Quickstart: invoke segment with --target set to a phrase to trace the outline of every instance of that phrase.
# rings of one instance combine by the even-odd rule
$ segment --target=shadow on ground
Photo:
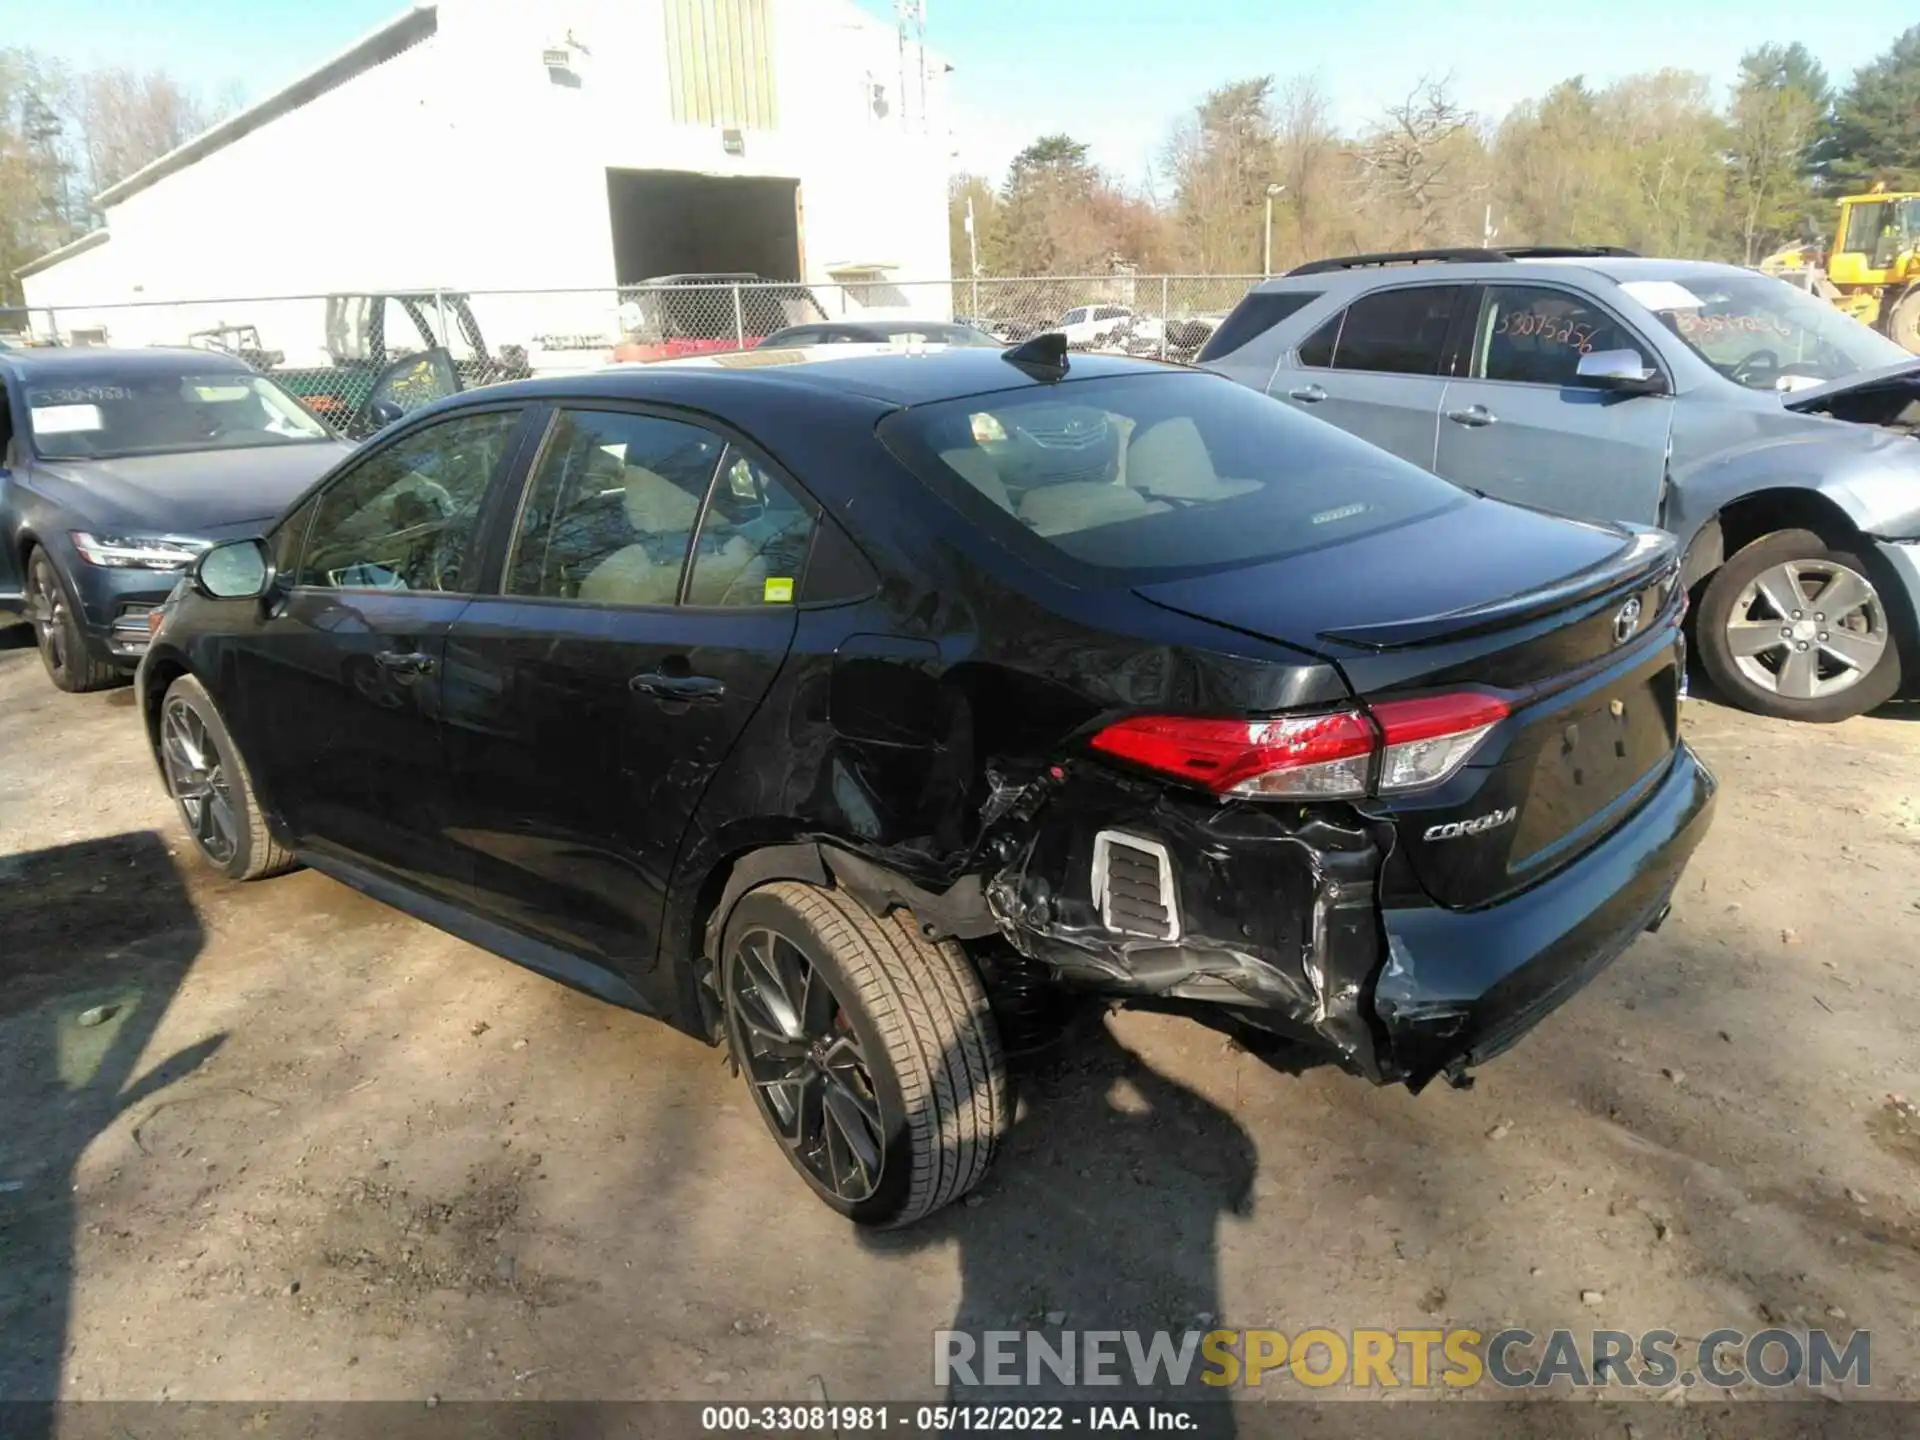
[[[0,1086],[0,1401],[42,1400],[58,1397],[74,1287],[74,1170],[85,1149],[118,1117],[191,1073],[219,1048],[224,1036],[214,1036],[167,1057],[135,1077],[140,1060],[205,939],[198,917],[162,840],[152,832],[136,832],[0,858]]]
[[[1117,1385],[1060,1382],[1054,1369],[1031,1376],[1025,1354],[1014,1361],[1021,1387],[1001,1388],[988,1379],[987,1332],[1042,1332],[1057,1351],[1064,1333],[1104,1330],[1198,1334],[1211,1328],[1222,1310],[1218,1241],[1222,1221],[1250,1214],[1257,1159],[1253,1141],[1230,1112],[1155,1067],[1115,1037],[1095,1008],[1081,1017],[1058,1048],[1025,1062],[1016,1078],[1023,1102],[996,1164],[992,1204],[952,1206],[907,1231],[859,1235],[882,1256],[949,1244],[958,1248],[961,1292],[950,1328],[963,1334],[949,1354],[971,1353],[973,1374],[957,1367],[946,1394],[956,1404],[1169,1398],[1216,1400],[1220,1392],[1199,1385],[1202,1365],[1196,1352],[1184,1384],[1171,1384],[1165,1370],[1141,1376],[1116,1335],[1111,1342]],[[1199,1433],[1226,1437],[1234,1432],[1229,1407],[1213,1404]]]

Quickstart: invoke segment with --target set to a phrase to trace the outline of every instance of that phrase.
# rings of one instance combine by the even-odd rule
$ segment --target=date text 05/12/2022
[[[898,1431],[946,1434],[969,1432],[1021,1434],[1074,1431],[1150,1431],[1176,1433],[1199,1429],[1198,1407],[1176,1404],[892,1404],[858,1405],[703,1405],[699,1424],[703,1432],[770,1435],[839,1434]]]

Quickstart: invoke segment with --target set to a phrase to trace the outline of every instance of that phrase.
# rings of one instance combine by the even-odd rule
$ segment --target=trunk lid
[[[1482,906],[1546,876],[1608,834],[1656,782],[1677,745],[1681,651],[1675,542],[1661,531],[1570,522],[1499,502],[1480,501],[1409,525],[1265,566],[1140,587],[1142,596],[1168,608],[1310,650],[1337,664],[1362,704],[1468,689],[1494,693],[1510,706],[1457,773],[1432,788],[1363,801],[1362,808],[1395,826],[1401,863],[1431,899],[1450,907]]]

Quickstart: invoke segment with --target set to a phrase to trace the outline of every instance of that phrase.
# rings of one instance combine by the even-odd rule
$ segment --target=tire
[[[1899,599],[1882,586],[1873,557],[1833,546],[1812,531],[1783,529],[1750,544],[1726,561],[1707,584],[1696,620],[1696,640],[1704,668],[1722,694],[1739,707],[1770,717],[1820,723],[1839,722],[1878,707],[1899,692],[1903,674],[1897,638],[1905,615],[1893,613]],[[1846,607],[1837,624],[1819,606],[1835,584],[1845,584],[1844,602],[1865,591],[1866,602]]]
[[[203,861],[232,880],[254,880],[283,873],[295,867],[294,857],[274,839],[260,807],[251,776],[215,704],[197,679],[186,675],[174,680],[162,700],[158,743],[160,766],[185,825]],[[222,832],[221,843],[213,843],[209,832],[218,827]],[[199,751],[203,763],[192,766],[192,752]],[[190,786],[186,770],[198,771]]]
[[[1911,353],[1920,354],[1920,283],[1909,287],[1900,297],[1890,303],[1885,311],[1884,328],[1886,335]]]
[[[827,1205],[863,1226],[890,1228],[909,1224],[962,1197],[984,1177],[1012,1115],[1004,1056],[980,978],[957,942],[926,940],[903,910],[878,919],[848,892],[783,880],[751,891],[737,903],[726,926],[720,975],[729,1050],[752,1089],[756,1105],[793,1167]]]
[[[50,555],[36,547],[28,557],[28,612],[35,628],[37,648],[50,679],[59,690],[71,693],[94,692],[126,681],[125,672],[90,647],[80,621],[80,609],[71,588]]]

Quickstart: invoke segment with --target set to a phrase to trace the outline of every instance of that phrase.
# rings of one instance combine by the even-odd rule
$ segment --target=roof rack
[[[1633,257],[1638,253],[1620,246],[1563,246],[1540,245],[1504,247],[1500,249],[1470,248],[1448,248],[1372,253],[1318,260],[1299,265],[1285,273],[1289,276],[1300,276],[1362,268],[1429,263],[1502,263],[1536,258]]]

